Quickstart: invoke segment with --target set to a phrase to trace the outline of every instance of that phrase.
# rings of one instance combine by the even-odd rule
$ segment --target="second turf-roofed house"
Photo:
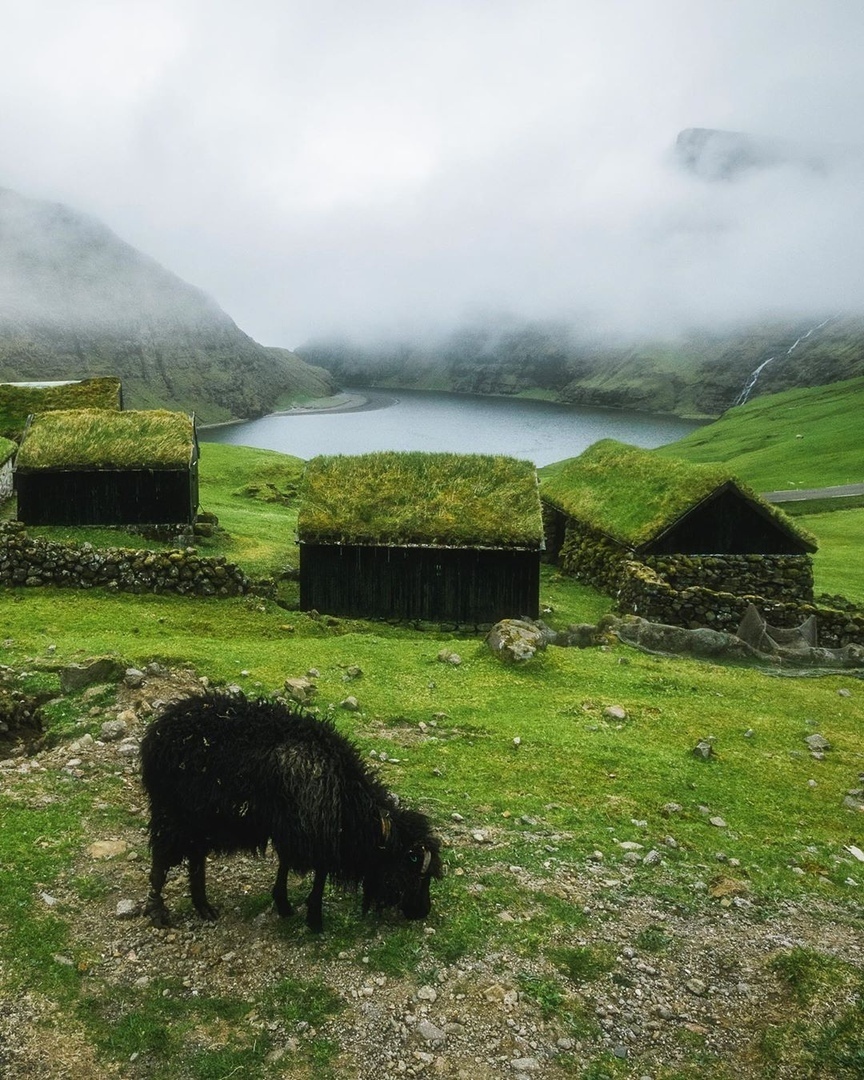
[[[463,624],[491,623],[505,617],[538,616],[540,567],[543,533],[536,471],[532,463],[501,456],[383,452],[354,456],[321,456],[310,461],[306,467],[299,517],[301,607],[339,615],[447,621]]]
[[[185,414],[161,410],[119,411],[88,409],[52,411],[31,417],[17,457],[15,473],[19,520],[30,525],[120,525],[193,524],[198,506],[198,444],[194,418]]]
[[[767,610],[774,604],[799,604],[813,601],[812,537],[723,468],[667,459],[639,448],[603,439],[575,458],[544,468],[541,488],[547,549],[563,570],[617,598],[620,610],[682,625],[734,625],[750,601]]]

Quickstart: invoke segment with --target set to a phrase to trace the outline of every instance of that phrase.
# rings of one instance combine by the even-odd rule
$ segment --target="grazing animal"
[[[149,728],[141,743],[142,780],[150,802],[151,887],[146,909],[156,925],[166,925],[168,913],[161,894],[170,868],[187,859],[191,898],[202,919],[218,918],[205,893],[205,860],[208,853],[263,852],[270,841],[279,861],[272,895],[279,916],[292,915],[286,889],[288,872],[315,873],[307,902],[306,922],[312,932],[322,931],[322,897],[327,876],[348,888],[362,887],[363,911],[397,905],[408,919],[424,919],[430,911],[429,879],[441,876],[440,844],[423,813],[403,808],[363,763],[356,747],[330,724],[296,708],[264,700],[252,701],[239,694],[210,693],[172,703]]]

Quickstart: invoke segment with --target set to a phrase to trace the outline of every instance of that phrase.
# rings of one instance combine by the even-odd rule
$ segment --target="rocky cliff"
[[[116,375],[122,379],[127,408],[170,407],[193,410],[204,422],[262,415],[290,397],[322,396],[334,391],[330,374],[310,367],[288,350],[264,348],[241,331],[213,300],[116,236],[100,222],[65,206],[28,199],[0,188],[0,381],[71,379],[97,375]]]

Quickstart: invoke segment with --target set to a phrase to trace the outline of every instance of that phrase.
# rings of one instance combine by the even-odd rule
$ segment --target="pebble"
[[[354,712],[359,711],[359,706],[358,699],[352,695],[350,695],[340,702],[340,707],[345,710]]]
[[[418,1000],[428,1002],[435,1002],[438,996],[437,991],[432,987],[428,985],[423,985],[417,991],[416,996]]]
[[[442,1043],[446,1040],[446,1033],[441,1029],[437,1027],[427,1019],[423,1019],[419,1023],[416,1030],[420,1037],[429,1044]]]
[[[686,981],[684,985],[688,991],[697,996],[705,996],[707,992],[707,984],[698,978],[691,978]]]
[[[128,920],[137,917],[140,913],[140,904],[136,901],[129,899],[121,900],[117,903],[115,913],[117,918],[123,920]]]
[[[100,738],[105,742],[113,742],[118,741],[124,737],[127,732],[127,726],[125,720],[116,719],[103,722],[100,731]]]
[[[540,1068],[540,1063],[536,1058],[530,1057],[524,1057],[511,1060],[510,1065],[515,1072],[527,1073],[528,1072],[537,1072]]]
[[[709,823],[713,826],[717,828],[726,828],[727,824],[725,820],[721,817],[717,816],[711,816],[709,819]]]

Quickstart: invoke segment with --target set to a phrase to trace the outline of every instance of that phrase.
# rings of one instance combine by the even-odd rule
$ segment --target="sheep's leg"
[[[205,876],[205,855],[201,853],[189,854],[188,861],[190,892],[193,903],[200,916],[207,921],[215,921],[218,917],[218,911],[210,905],[206,897]]]
[[[276,848],[279,861],[276,878],[272,891],[272,895],[278,915],[283,918],[293,915],[293,909],[287,897],[287,881],[289,869],[287,862],[280,850]]]
[[[307,898],[307,909],[306,922],[308,927],[312,932],[319,933],[323,930],[322,901],[327,871],[319,868],[315,870],[312,888]]]
[[[164,927],[169,924],[168,912],[162,897],[162,893],[170,866],[169,861],[164,854],[154,848],[152,854],[151,869],[149,877],[150,889],[144,909],[144,913],[149,915],[154,926]]]

